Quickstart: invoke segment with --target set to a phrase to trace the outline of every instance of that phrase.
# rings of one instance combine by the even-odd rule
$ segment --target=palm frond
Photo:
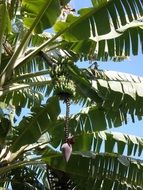
[[[61,10],[59,1],[54,0],[52,1],[48,0],[47,3],[48,4],[43,4],[46,3],[42,0],[39,1],[34,4],[31,2],[25,0],[23,1],[22,2],[22,11],[25,17],[24,18],[24,23],[26,26],[26,27],[30,28],[32,24],[36,18],[39,12],[39,6],[40,8],[45,5],[45,9],[43,9],[43,14],[42,12],[41,17],[39,21],[38,23],[37,21],[37,25],[34,30],[38,33],[42,33],[44,29],[51,28],[52,25],[54,24],[61,13]],[[48,7],[48,12],[47,10]]]
[[[130,114],[133,122],[135,121],[135,116],[137,116],[140,120],[143,112],[141,101],[142,103],[142,97],[143,93],[142,82],[143,81],[142,77],[138,77],[133,75],[125,74],[127,73],[121,73],[108,71],[98,71],[90,69],[87,70],[87,72],[82,71],[84,72],[78,70],[74,65],[70,65],[69,67],[68,65],[69,71],[69,75],[75,83],[77,87],[77,92],[79,92],[80,96],[84,99],[90,98],[91,100],[92,105],[93,103],[97,105],[96,110],[97,115],[99,114],[102,119],[103,117],[104,119],[106,114],[106,121],[105,118],[104,120],[103,124],[100,126],[105,126],[107,125],[104,123],[108,123],[110,127],[111,127],[113,122],[115,126],[120,126],[123,120],[126,124],[127,122],[127,114]],[[107,128],[106,127],[103,129],[105,130]]]
[[[75,186],[74,182],[71,180],[70,176],[68,176],[65,172],[58,170],[52,168],[47,165],[47,175],[49,183],[51,189],[60,189],[58,188],[69,190],[73,190]]]
[[[6,36],[9,32],[10,34],[11,28],[10,23],[10,19],[8,14],[8,10],[5,2],[1,2],[0,7],[0,13],[1,11],[0,20],[1,24],[0,37],[0,70],[2,67],[2,62],[1,64],[2,59],[1,61],[2,55],[3,50],[4,52],[3,47],[4,42],[5,38],[5,34]]]
[[[39,57],[38,55],[36,56],[30,61],[29,61],[23,65],[20,65],[20,67],[16,69],[15,68],[15,72],[16,76],[19,76],[23,74],[30,73],[34,73],[40,71],[42,71],[49,68],[49,64],[47,62],[43,61],[42,57]]]
[[[86,120],[85,122],[82,117],[79,126],[73,118],[71,122],[70,120],[70,128],[73,135],[74,135],[75,141],[73,148],[74,151],[82,151],[80,152],[88,151],[92,151],[97,153],[104,152],[113,153],[113,152],[121,155],[134,156],[140,156],[142,155],[143,145],[143,141],[142,137],[139,137],[127,134],[124,134],[116,132],[111,132],[101,131],[102,129],[102,125],[99,125],[99,128],[97,133],[98,122],[96,122],[96,117],[95,120],[95,126],[91,127],[93,123],[92,122],[94,121],[90,120],[89,122],[89,116],[88,115]],[[63,121],[60,122],[52,128],[54,129],[51,134],[52,138],[51,141],[51,145],[56,148],[57,147],[61,144],[62,139],[64,138],[63,131],[64,125],[64,121],[62,122]],[[88,121],[86,124],[87,119]],[[98,119],[100,118],[101,119],[99,116]],[[85,119],[85,114],[84,117]]]
[[[75,133],[75,143],[73,147],[73,150],[76,151],[92,151],[98,153],[104,152],[109,153],[116,153],[120,155],[135,156],[141,156],[143,148],[143,141],[142,137],[138,137],[136,136],[125,134],[117,132],[109,132],[101,131],[99,132],[91,133],[87,132],[79,133]]]
[[[44,187],[40,180],[39,180],[35,171],[30,168],[32,167],[22,167],[24,168],[19,168],[12,171],[11,174],[14,177],[10,178],[10,176],[11,175],[7,175],[7,179],[8,177],[9,179],[8,178],[7,180],[9,184],[12,188],[12,189],[27,188],[33,190],[31,189],[38,188],[40,190],[44,189]]]
[[[78,13],[81,15],[76,17],[71,15],[67,18],[67,22],[63,24],[60,20],[57,24],[56,28],[59,32],[61,30],[60,27],[62,25],[67,26],[65,25],[69,26],[69,30],[64,34],[63,33],[64,38],[73,41],[87,39],[94,37],[92,38],[97,38],[97,40],[96,41],[115,38],[115,37],[119,36],[127,29],[136,25],[131,23],[135,21],[136,19],[137,21],[142,18],[143,12],[143,5],[141,1],[136,0],[133,2],[129,2],[121,0],[119,1],[112,0],[110,1],[107,0],[103,1],[99,1],[95,6],[91,8],[87,8],[79,10]],[[83,28],[84,28],[84,33],[79,33],[77,32]],[[104,23],[104,27],[100,27],[102,23]],[[114,31],[114,36],[113,34]]]
[[[95,73],[93,70],[93,72],[94,73],[91,77],[92,79],[92,87],[100,91],[100,92],[104,98],[103,106],[106,110],[110,107],[111,110],[112,108],[115,110],[120,109],[122,113],[129,113],[132,117],[133,122],[135,114],[140,119],[143,113],[142,100],[143,102],[143,87],[142,89],[143,83],[143,78],[129,74],[117,72],[107,71],[103,71]],[[93,78],[92,77],[94,74]]]
[[[29,10],[29,12],[33,11],[35,12],[34,19],[32,17],[32,23],[30,20],[30,27],[24,35],[24,36],[21,40],[21,42],[17,49],[16,50],[13,54],[7,65],[5,67],[1,73],[1,75],[0,77],[3,78],[4,76],[3,85],[6,81],[7,79],[8,81],[12,73],[13,67],[14,69],[15,62],[19,57],[19,56],[23,50],[27,47],[29,40],[30,37],[32,33],[33,29],[35,29],[37,25],[40,21],[45,13],[49,14],[49,12],[54,16],[54,21],[52,22],[51,20],[50,27],[55,22],[58,16],[57,14],[60,14],[60,4],[56,1],[47,0],[46,3],[42,1],[42,3],[40,5],[40,11],[39,9],[39,5],[35,4],[34,8],[31,3],[27,4],[29,3],[25,1],[21,2],[25,5],[24,6],[29,6],[29,9],[33,9],[34,10]],[[54,5],[56,5],[56,12],[53,8]],[[29,19],[31,18],[27,17],[25,18]],[[48,14],[48,19],[49,17],[49,15]],[[28,13],[27,14],[28,16]]]
[[[81,54],[81,57],[92,57],[92,59],[103,60],[114,59],[114,57],[124,57],[129,56],[131,51],[135,55],[137,55],[139,51],[139,41],[142,43],[143,30],[142,29],[143,5],[141,1],[136,0],[132,2],[125,0],[121,0],[117,1],[113,0],[109,1],[105,0],[106,1],[100,1],[96,2],[93,8],[82,9],[77,12],[81,15],[76,17],[75,16],[69,15],[66,22],[59,21],[56,25],[55,30],[59,32],[64,27],[70,28],[66,32],[62,34],[64,41],[72,42],[69,48],[71,50]],[[81,30],[85,31],[81,34]],[[86,48],[84,47],[86,43]],[[104,27],[101,26],[104,25]]]
[[[71,158],[67,165],[66,163],[65,165],[63,158],[58,155],[54,157],[46,157],[46,153],[43,157],[44,162],[45,161],[51,166],[55,168],[66,172],[70,175],[74,175],[75,178],[75,175],[77,180],[74,180],[78,183],[77,184],[80,189],[87,189],[87,185],[91,185],[91,181],[93,189],[98,189],[100,188],[107,189],[107,187],[111,187],[108,189],[117,189],[117,187],[132,188],[134,187],[136,189],[141,188],[143,185],[143,181],[142,176],[143,178],[143,172],[142,161],[140,160],[135,159],[122,156],[118,156],[117,154],[110,153],[112,154],[106,153],[97,154],[90,152],[76,152],[74,153],[73,153]],[[81,179],[82,183],[79,183]]]
[[[30,144],[37,142],[37,141],[41,136],[43,134],[47,131],[50,130],[48,131],[52,130],[54,123],[56,123],[57,118],[60,112],[59,102],[57,98],[58,97],[53,97],[48,100],[46,105],[41,105],[41,107],[36,107],[32,108],[31,112],[32,112],[30,116],[26,117],[24,117],[17,128],[17,137],[15,137],[15,141],[13,143],[11,148],[14,152],[20,148],[22,146]]]
[[[101,109],[96,106],[92,105],[94,106],[86,107],[88,108],[83,108],[79,113],[73,116],[73,120],[71,117],[71,126],[74,125],[77,132],[82,131],[100,131],[108,129],[114,127],[118,127],[122,125],[126,120],[126,116],[119,110],[113,111],[115,110],[106,111],[106,110],[101,108]],[[72,123],[73,121],[73,125]]]
[[[23,107],[27,106],[29,108],[36,105],[40,105],[45,96],[49,96],[53,88],[51,81],[49,78],[48,74],[47,76],[48,71],[42,71],[40,72],[23,74],[15,76],[9,83],[9,84],[4,85],[2,90],[1,91],[1,95],[0,100],[5,102],[8,103],[10,102],[17,107]],[[43,75],[44,73],[44,77]]]

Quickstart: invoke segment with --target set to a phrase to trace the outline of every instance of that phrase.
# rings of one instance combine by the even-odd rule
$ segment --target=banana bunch
[[[56,91],[54,91],[56,95],[57,95],[62,99],[66,98],[65,97],[65,96],[71,98],[73,98],[75,95],[75,85],[73,81],[69,79],[64,75],[62,75],[55,81],[54,90]]]
[[[50,69],[50,75],[52,79],[53,77],[53,79],[63,75],[67,76],[68,72],[68,70],[65,64],[64,63],[60,63],[62,64],[57,65],[53,68]]]
[[[61,98],[59,99],[64,99],[66,97],[73,98],[75,96],[76,88],[75,90],[75,85],[73,81],[69,79],[68,75],[68,71],[66,65],[62,63],[63,64],[58,65],[53,69],[50,70],[50,75],[52,79],[54,87],[54,94],[59,96]]]

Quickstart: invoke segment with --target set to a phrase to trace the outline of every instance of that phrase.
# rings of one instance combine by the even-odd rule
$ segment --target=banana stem
[[[68,97],[66,97],[64,101],[66,104],[66,112],[65,125],[64,131],[65,133],[65,141],[67,142],[68,141],[69,133],[69,122],[70,108],[70,98]]]

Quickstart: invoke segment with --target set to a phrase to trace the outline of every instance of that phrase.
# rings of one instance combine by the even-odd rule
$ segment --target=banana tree
[[[143,8],[143,2],[138,0],[92,0],[92,7],[80,9],[76,14],[74,9],[68,5],[69,0],[49,0],[29,1],[25,0],[19,1],[15,0],[7,1],[0,1],[0,21],[1,25],[0,36],[0,106],[1,128],[0,137],[1,143],[0,166],[0,185],[6,188],[10,186],[14,189],[26,188],[33,189],[54,189],[58,188],[67,189],[142,189],[143,185],[143,174],[142,161],[139,157],[142,155],[143,143],[142,137],[107,131],[109,129],[127,124],[130,119],[134,122],[136,117],[142,120],[143,110],[143,78],[129,74],[110,71],[99,70],[98,67],[79,68],[77,62],[86,60],[92,63],[99,60],[106,61],[110,60],[119,61],[126,59],[129,55],[137,55],[143,48],[143,32],[142,28]],[[76,105],[80,105],[81,109],[80,113],[70,114],[70,104]],[[62,109],[65,104],[67,112],[63,113]],[[22,117],[22,107],[25,111]]]

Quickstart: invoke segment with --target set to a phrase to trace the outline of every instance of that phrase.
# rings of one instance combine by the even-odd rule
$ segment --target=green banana
[[[49,71],[49,73],[51,77],[53,83],[54,89],[54,94],[59,96],[62,99],[64,99],[65,95],[67,98],[67,96],[71,98],[75,98],[74,97],[76,93],[75,83],[71,80],[69,78],[68,69],[65,63],[64,62],[60,64],[58,64],[55,68],[51,68]]]

